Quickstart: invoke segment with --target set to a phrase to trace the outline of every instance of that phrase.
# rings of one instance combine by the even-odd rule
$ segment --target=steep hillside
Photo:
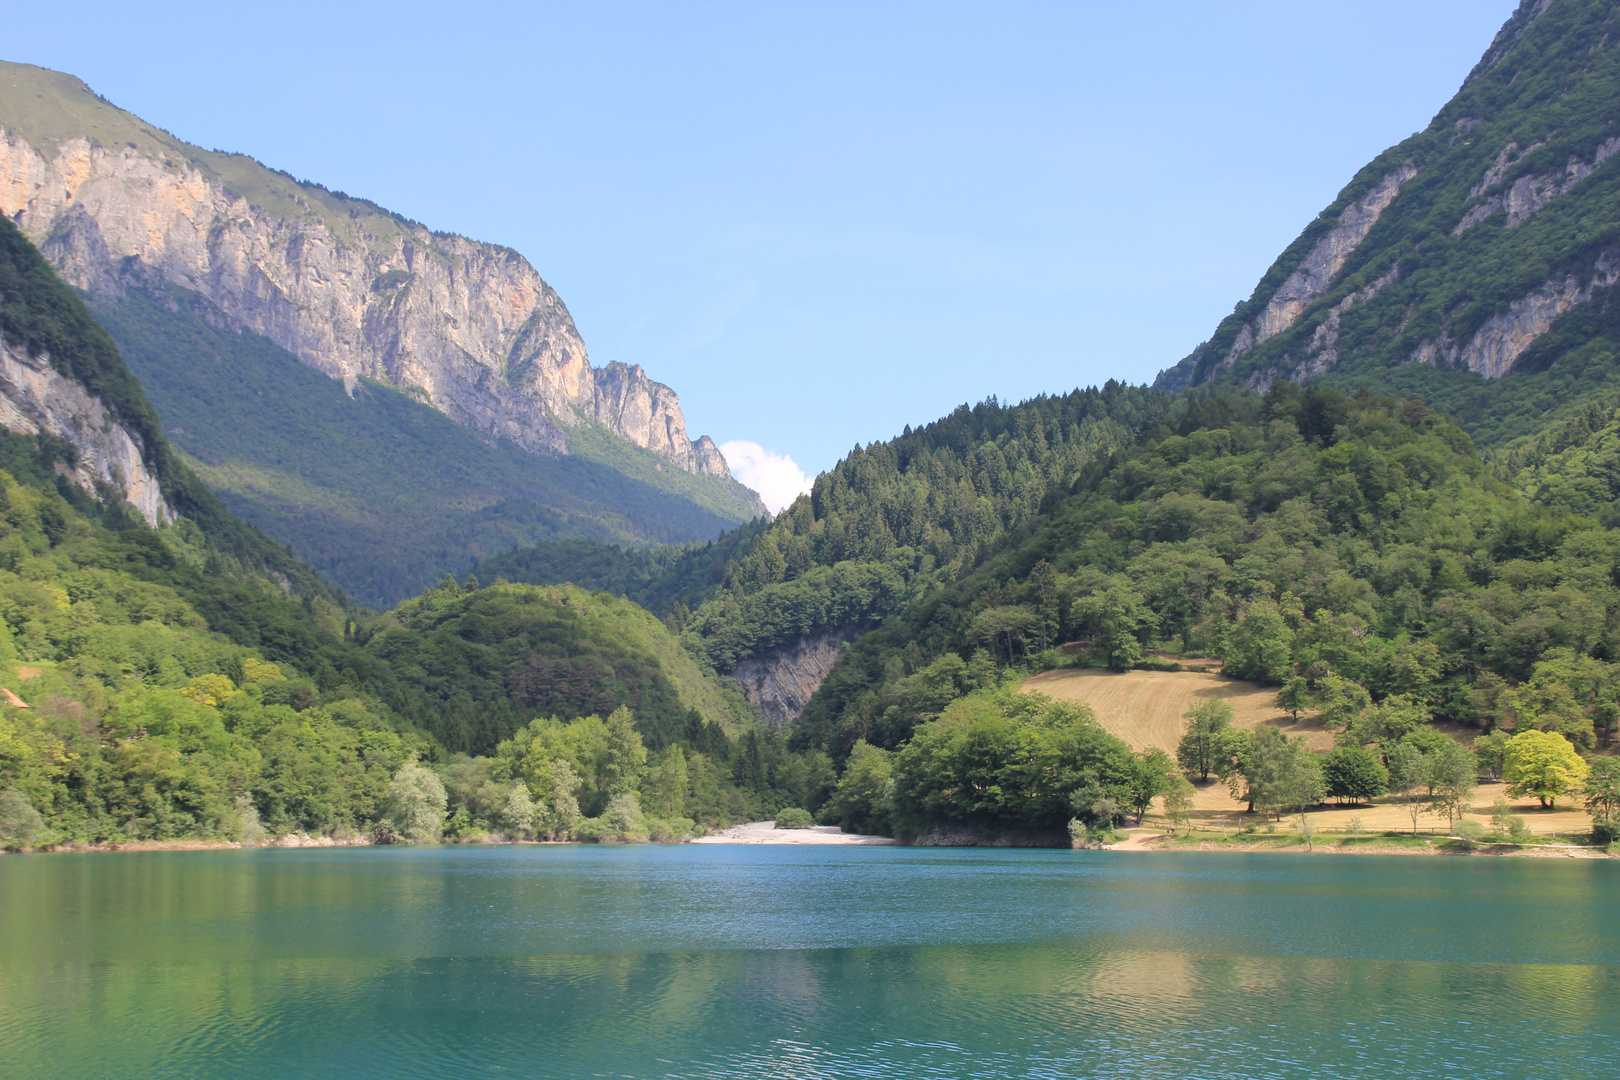
[[[331,531],[326,506],[367,499],[365,486],[343,482],[333,470],[279,469],[246,440],[204,465],[292,473],[223,487],[247,516],[265,523],[299,506],[278,536],[319,557],[362,596],[396,599],[426,584],[441,565],[461,569],[492,549],[555,535],[646,543],[705,539],[765,511],[755,494],[735,482],[712,439],[689,439],[676,394],[631,365],[593,367],[565,305],[515,251],[429,230],[362,200],[294,180],[246,157],[196,148],[105,102],[71,76],[20,64],[0,64],[0,210],[23,228],[70,283],[92,297],[122,348],[148,372],[173,364],[170,383],[194,376],[205,359],[245,368],[248,382],[277,376],[280,354],[258,345],[219,349],[220,331],[257,334],[352,395],[373,383],[451,419],[493,451],[465,453],[467,439],[454,440],[432,460],[422,460],[430,509],[451,522],[437,537],[410,540],[430,553],[420,568],[385,567],[385,580],[367,581],[346,572],[379,556],[372,530]],[[497,502],[501,467],[466,501],[441,492],[481,458],[532,462],[541,483],[513,490],[509,528],[452,524]],[[265,400],[215,392],[204,414],[194,396],[168,396],[157,403],[171,429],[263,429]],[[402,405],[371,419],[369,458],[385,456],[394,431],[432,423]],[[409,536],[414,522],[390,514],[401,505],[386,492],[360,512]],[[278,441],[310,447],[325,434],[298,425],[306,410],[295,407]],[[551,467],[559,455],[585,459],[627,479],[575,482],[592,471]],[[166,340],[182,341],[207,355],[170,356]],[[343,551],[327,550],[344,534],[353,536]],[[234,371],[217,372],[228,391]]]
[[[622,460],[606,464],[588,452],[563,456],[534,455],[505,440],[490,442],[408,395],[371,379],[359,379],[351,393],[260,335],[221,327],[200,314],[207,302],[175,286],[155,290],[129,288],[117,299],[89,296],[92,311],[119,342],[120,350],[167,424],[170,439],[233,512],[257,526],[368,605],[383,609],[415,595],[448,574],[465,574],[472,560],[543,540],[574,536],[625,544],[684,542],[713,536],[737,521],[738,501],[710,479],[680,471],[652,452],[612,438]]]
[[[1525,0],[1457,93],[1426,128],[1370,162],[1269,269],[1252,294],[1191,355],[1159,377],[1161,388],[1245,385],[1262,391],[1279,380],[1321,379],[1423,397],[1454,415],[1483,446],[1536,431],[1542,417],[1620,379],[1620,162],[1611,161],[1620,146],[1620,29],[1615,6],[1605,0]]]
[[[638,553],[600,545],[547,545],[507,553],[479,565],[478,574],[498,573],[533,582],[569,581],[626,594],[652,607],[681,629],[686,646],[713,669],[733,675],[762,715],[779,726],[795,719],[846,643],[909,602],[958,580],[1009,536],[1020,536],[1053,493],[1065,490],[1167,415],[1170,401],[1163,394],[1110,382],[1104,386],[1005,407],[992,399],[883,443],[856,448],[773,522],[738,531],[711,545]]]
[[[228,513],[169,446],[155,413],[107,335],[11,221],[0,222],[0,716],[0,847],[82,841],[249,838],[285,831],[401,833],[389,788],[414,757],[440,775],[448,793],[446,831],[464,837],[495,828],[583,838],[682,836],[698,821],[726,822],[813,800],[831,776],[823,757],[789,753],[782,739],[762,729],[736,689],[698,666],[661,622],[630,602],[571,589],[447,582],[384,616],[357,611],[278,546]],[[509,807],[529,804],[529,783],[546,814],[515,824]]]
[[[959,696],[994,683],[996,668],[1055,666],[1058,642],[1071,642],[1083,662],[1121,670],[1164,663],[1149,651],[1221,659],[1226,674],[1289,690],[1297,708],[1321,709],[1340,739],[1390,747],[1434,718],[1490,730],[1551,729],[1590,749],[1620,727],[1620,533],[1561,508],[1542,507],[1496,481],[1455,423],[1421,404],[1281,382],[1265,396],[1230,396],[1188,411],[1045,505],[1026,531],[1009,537],[958,582],[914,598],[846,649],[792,731],[794,740],[844,755],[858,742],[897,748]]]

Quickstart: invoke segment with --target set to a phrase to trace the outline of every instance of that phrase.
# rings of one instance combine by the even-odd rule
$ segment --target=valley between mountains
[[[1360,169],[1209,336],[1147,386],[1063,387],[1016,404],[987,399],[848,454],[775,516],[732,473],[712,438],[688,434],[677,393],[637,365],[594,366],[563,300],[516,251],[446,233],[234,153],[203,150],[104,100],[71,74],[0,63],[0,845],[20,850],[172,843],[519,841],[680,842],[759,820],[925,844],[1105,845],[1133,822],[1213,845],[1231,813],[1246,843],[1311,844],[1314,814],[1437,836],[1469,850],[1565,843],[1601,855],[1620,828],[1620,152],[1620,12],[1606,0],[1526,0],[1432,122]]]

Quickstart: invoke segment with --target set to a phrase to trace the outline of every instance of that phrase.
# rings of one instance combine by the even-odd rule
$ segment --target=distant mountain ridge
[[[374,378],[421,398],[481,435],[503,438],[533,452],[568,453],[570,428],[593,422],[690,472],[728,480],[730,471],[711,438],[689,439],[676,394],[632,365],[594,369],[564,303],[522,256],[507,248],[433,231],[364,201],[289,178],[246,157],[193,147],[100,99],[75,77],[27,65],[3,62],[0,66],[0,208],[34,238],[71,284],[96,294],[118,294],[132,260],[211,301],[230,325],[261,334],[352,389],[359,377]]]
[[[1384,152],[1364,168],[1280,256],[1254,290],[1191,355],[1159,376],[1157,386],[1172,391],[1218,383],[1265,390],[1278,380],[1356,381],[1399,392],[1421,391],[1455,413],[1471,432],[1488,443],[1529,432],[1545,410],[1612,381],[1620,361],[1620,307],[1614,303],[1620,268],[1620,112],[1620,32],[1614,4],[1605,0],[1525,0],[1456,93],[1424,130]],[[1503,380],[1504,376],[1540,376],[1557,367],[1556,379]]]

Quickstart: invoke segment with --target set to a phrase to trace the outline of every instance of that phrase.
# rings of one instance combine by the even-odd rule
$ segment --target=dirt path
[[[1024,682],[1022,690],[1042,693],[1059,700],[1082,702],[1091,706],[1104,728],[1140,751],[1154,746],[1173,755],[1186,725],[1185,714],[1201,701],[1213,698],[1224,701],[1234,709],[1234,725],[1250,730],[1266,723],[1293,735],[1304,735],[1313,750],[1331,750],[1334,738],[1314,717],[1303,717],[1297,722],[1275,705],[1276,688],[1206,673],[1135,671],[1119,673],[1088,669],[1070,669],[1041,673]]]

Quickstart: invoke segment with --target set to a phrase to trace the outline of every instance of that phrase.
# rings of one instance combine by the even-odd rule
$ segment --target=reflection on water
[[[1620,1060],[1620,935],[1612,927],[1620,881],[1613,864],[1363,857],[1119,856],[1093,853],[707,847],[678,849],[531,848],[99,855],[0,859],[0,1055],[7,1077],[173,1075],[239,1078],[365,1076],[990,1077],[1615,1076]]]

